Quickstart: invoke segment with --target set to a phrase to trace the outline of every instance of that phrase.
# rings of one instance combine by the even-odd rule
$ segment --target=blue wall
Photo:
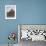
[[[10,32],[15,31],[17,35],[18,30],[17,29],[17,24],[46,24],[46,0],[0,0],[0,44],[3,43],[8,43],[8,41],[7,37],[9,33]],[[16,20],[5,20],[5,5],[9,4],[7,5],[13,4],[11,5],[16,4]],[[16,42],[17,44],[17,39]]]

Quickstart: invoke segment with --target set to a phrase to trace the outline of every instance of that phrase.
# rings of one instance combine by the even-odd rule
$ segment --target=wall
[[[7,37],[9,33],[9,32],[14,31],[15,31],[17,35],[18,30],[17,29],[17,24],[46,24],[46,0],[0,0],[0,44],[8,43],[8,41]],[[5,20],[5,11],[4,13],[5,9],[5,5],[7,5],[8,4],[13,4],[11,5],[16,4],[16,18],[17,16],[16,20]],[[16,42],[17,44],[17,41]]]

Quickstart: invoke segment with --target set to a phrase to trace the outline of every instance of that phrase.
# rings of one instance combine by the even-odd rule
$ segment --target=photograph
[[[5,5],[5,19],[16,19],[16,5]]]
[[[18,40],[20,44],[20,46],[24,46],[28,44],[30,46],[31,46],[32,41],[33,42],[37,42],[37,43],[41,41],[46,41],[46,25],[38,25],[34,24],[36,25],[32,24],[19,24],[18,27]]]

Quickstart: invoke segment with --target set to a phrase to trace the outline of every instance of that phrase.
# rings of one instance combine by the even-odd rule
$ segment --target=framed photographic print
[[[16,19],[16,5],[5,5],[5,19]]]
[[[42,25],[36,24],[19,24],[18,27],[18,39],[19,37],[18,41],[20,42],[21,40],[25,40],[38,41],[46,41],[46,25],[42,24],[44,25],[40,24]]]

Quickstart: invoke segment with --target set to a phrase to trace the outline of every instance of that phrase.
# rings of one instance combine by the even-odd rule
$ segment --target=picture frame
[[[18,42],[20,42],[22,40],[26,40],[37,41],[46,41],[46,24],[18,24]],[[27,38],[23,37],[26,36],[22,34],[22,31],[26,31],[28,30],[28,34],[27,32],[28,36],[27,34],[28,37]],[[35,33],[35,31],[36,31],[36,32]],[[23,33],[24,33],[25,32],[23,32]],[[31,33],[32,33],[32,34],[31,35]],[[29,36],[30,36],[30,37],[29,38]],[[37,37],[36,38],[36,36],[37,36]],[[21,38],[22,36],[22,39]]]
[[[16,5],[5,5],[5,19],[16,19]]]

